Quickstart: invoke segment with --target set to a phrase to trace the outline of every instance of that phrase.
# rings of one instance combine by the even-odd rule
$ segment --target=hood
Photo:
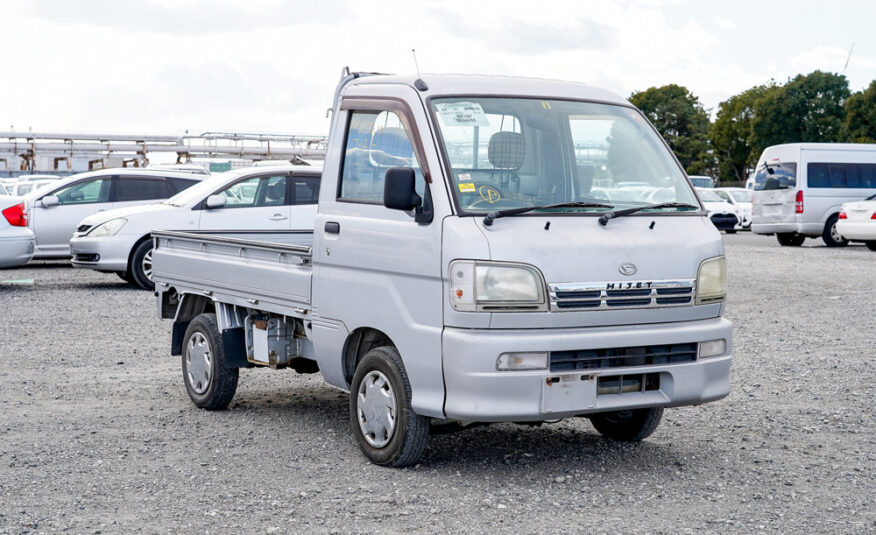
[[[445,223],[444,260],[448,263],[455,259],[478,259],[530,264],[543,274],[548,287],[558,284],[589,286],[623,283],[694,280],[702,260],[724,254],[720,232],[702,215],[655,215],[622,217],[612,220],[604,227],[598,225],[598,216],[539,215],[499,218],[488,228],[482,224],[482,217],[449,218]],[[551,328],[656,323],[702,319],[720,316],[723,304],[658,308],[535,312],[461,313],[445,307],[445,321],[447,326],[503,328]],[[629,263],[635,265],[634,274],[625,277],[620,270],[630,271]]]
[[[623,217],[610,221],[605,227],[599,226],[597,217],[549,216],[509,217],[496,220],[490,228],[481,226],[488,240],[491,260],[529,263],[539,268],[548,284],[555,283],[645,281],[695,278],[699,264],[703,259],[723,254],[720,236],[712,224],[702,216],[642,216]],[[621,264],[633,263],[638,270],[634,276],[624,276],[619,271]],[[545,230],[547,221],[551,225]]]
[[[155,204],[140,205],[121,208],[100,212],[87,217],[80,222],[80,225],[85,225],[94,226],[110,220],[121,217],[128,218],[142,214],[152,214],[157,212],[177,210],[180,208],[160,203],[153,203]]]
[[[721,213],[738,214],[738,209],[730,203],[724,201],[720,202],[708,201],[703,201],[703,204],[707,210],[711,213]]]

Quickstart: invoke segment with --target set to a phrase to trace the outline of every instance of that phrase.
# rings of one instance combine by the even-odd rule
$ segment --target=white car
[[[28,215],[25,202],[20,197],[0,196],[0,268],[20,266],[26,264],[34,254],[34,234],[28,227]]]
[[[261,234],[300,230],[306,239],[310,240],[316,214],[321,167],[287,165],[280,167],[239,169],[219,174],[163,202],[95,214],[82,220],[70,244],[73,266],[105,272],[114,272],[132,284],[145,289],[152,289],[152,231],[157,229],[168,230],[227,232]]]
[[[19,196],[23,196],[32,191],[36,191],[49,184],[53,184],[61,178],[54,178],[52,179],[46,179],[23,181],[19,181],[14,187],[14,195]]]
[[[712,189],[696,188],[701,200],[708,212],[708,217],[718,230],[722,230],[728,233],[736,233],[736,227],[740,220],[738,208],[723,199]]]
[[[871,251],[876,251],[876,195],[873,195],[862,201],[850,202],[842,205],[838,218],[836,229],[842,237],[850,241],[863,241]]]
[[[703,188],[712,189],[716,187],[715,180],[711,177],[703,175],[689,175],[689,178],[692,184],[697,188]]]
[[[740,220],[736,228],[738,230],[745,230],[750,229],[752,212],[752,191],[744,188],[723,187],[714,190],[721,198],[737,207],[738,213]]]
[[[28,224],[36,239],[34,258],[61,258],[69,256],[69,241],[81,220],[89,215],[117,208],[138,205],[168,198],[206,178],[205,176],[171,171],[151,171],[147,169],[127,168],[117,168],[76,174],[30,192],[22,197],[29,216]]]

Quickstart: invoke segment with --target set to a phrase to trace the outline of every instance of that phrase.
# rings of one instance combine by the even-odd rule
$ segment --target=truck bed
[[[153,231],[154,246],[153,259],[153,279],[160,289],[174,288],[180,294],[195,294],[208,296],[222,302],[301,318],[309,311],[311,302],[312,248],[312,233],[291,232],[285,233],[230,233],[214,234],[199,232]]]

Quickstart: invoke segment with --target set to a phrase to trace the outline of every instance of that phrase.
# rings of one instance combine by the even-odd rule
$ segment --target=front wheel
[[[417,462],[424,450],[429,428],[429,418],[415,414],[410,406],[411,388],[400,356],[394,347],[386,346],[371,349],[357,365],[350,391],[350,414],[352,431],[362,451],[371,462],[379,465],[397,467],[408,466]]]
[[[822,236],[824,243],[829,247],[843,247],[848,245],[848,241],[840,234],[836,228],[836,226],[838,219],[838,215],[834,213],[827,221]]]
[[[626,410],[597,414],[590,417],[591,422],[598,432],[608,438],[620,441],[640,441],[651,435],[657,429],[662,417],[663,407]]]
[[[152,267],[153,241],[149,239],[138,244],[133,253],[130,264],[129,275],[135,285],[145,290],[153,291],[155,286],[152,277],[153,271]]]
[[[239,368],[226,368],[224,351],[215,314],[204,313],[195,317],[188,326],[184,338],[182,356],[182,373],[189,397],[196,406],[209,410],[224,409],[229,405],[236,391],[239,374]]]
[[[794,233],[777,233],[776,236],[778,241],[780,245],[785,246],[799,246],[803,244],[806,238],[805,236],[800,234]]]

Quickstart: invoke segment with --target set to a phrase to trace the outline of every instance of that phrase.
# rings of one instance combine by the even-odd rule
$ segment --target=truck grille
[[[555,311],[597,310],[664,307],[690,305],[694,303],[695,289],[695,280],[655,281],[643,281],[616,283],[595,283],[591,284],[569,283],[550,284],[551,309]]]
[[[550,371],[555,372],[588,370],[672,364],[696,361],[698,350],[697,342],[687,343],[619,348],[608,348],[562,351],[555,351],[550,353]]]

